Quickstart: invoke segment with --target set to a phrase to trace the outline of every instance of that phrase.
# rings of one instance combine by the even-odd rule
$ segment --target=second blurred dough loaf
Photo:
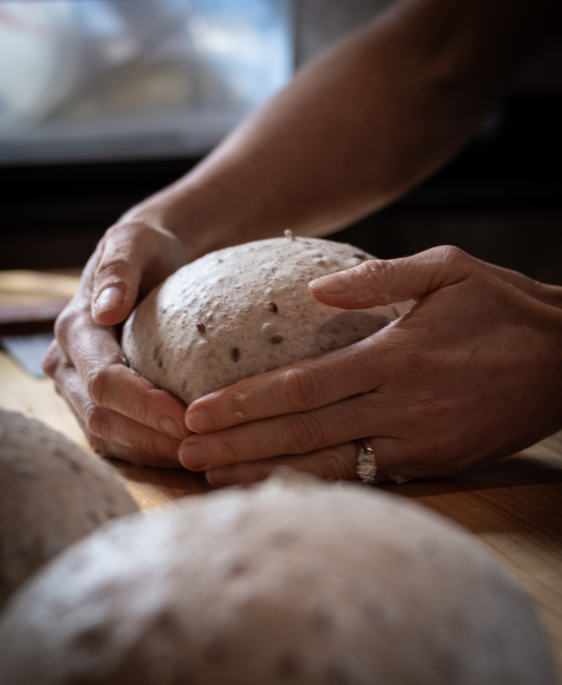
[[[109,464],[89,455],[77,445],[40,422],[17,413],[0,409],[0,608],[11,593],[38,568],[71,544],[86,536],[108,520],[139,510],[114,470]]]

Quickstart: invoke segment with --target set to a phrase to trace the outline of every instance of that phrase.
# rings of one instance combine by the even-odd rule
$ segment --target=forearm
[[[398,4],[366,28],[345,39],[300,71],[287,87],[234,131],[208,158],[184,178],[128,214],[151,221],[177,234],[195,257],[217,247],[280,234],[286,228],[309,234],[329,232],[394,200],[432,172],[460,148],[490,110],[505,84],[533,49],[549,25],[551,2],[464,0],[409,0]]]

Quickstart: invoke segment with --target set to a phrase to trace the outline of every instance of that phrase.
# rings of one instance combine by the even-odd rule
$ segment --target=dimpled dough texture
[[[130,365],[141,375],[156,385],[169,391],[188,404],[203,395],[251,376],[293,363],[301,359],[356,342],[374,333],[405,311],[404,304],[349,311],[333,308],[318,302],[309,294],[308,283],[314,278],[355,266],[373,257],[352,246],[314,238],[281,238],[253,242],[211,253],[180,269],[157,288],[138,306],[125,325],[122,344]]]
[[[107,520],[137,511],[137,506],[109,465],[89,455],[68,439],[39,422],[16,413],[0,409],[0,609],[9,596],[33,571],[74,542],[87,535]]]
[[[439,516],[401,498],[352,485],[338,487],[308,482],[283,483],[278,477],[250,490],[231,490],[189,500],[166,512],[114,522],[64,553],[13,599],[0,627],[0,682],[4,685],[242,685],[338,685],[555,685],[548,645],[528,599],[466,533]]]

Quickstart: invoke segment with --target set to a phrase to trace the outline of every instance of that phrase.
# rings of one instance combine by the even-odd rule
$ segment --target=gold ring
[[[377,482],[377,474],[378,470],[374,451],[366,439],[361,439],[357,441],[359,450],[357,457],[357,462],[356,473],[363,483],[370,485],[375,485]]]

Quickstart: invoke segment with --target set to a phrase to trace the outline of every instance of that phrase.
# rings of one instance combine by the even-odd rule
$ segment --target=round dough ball
[[[137,506],[109,465],[90,456],[75,444],[38,421],[27,418],[20,414],[0,409],[0,609],[12,592],[40,566],[74,542],[87,535],[107,520],[139,510]]]
[[[402,685],[554,685],[549,649],[528,599],[466,533],[446,520],[400,498],[353,485],[339,487],[298,480],[291,484],[276,478],[249,491],[229,490],[187,501],[177,509],[143,518],[133,517],[109,525],[62,555],[16,598],[0,627],[0,681],[5,685],[171,685],[270,685],[287,682],[297,685],[340,683]]]
[[[150,293],[133,312],[123,328],[122,347],[132,368],[157,386],[166,389],[188,404],[199,397],[248,377],[290,364],[304,358],[354,343],[376,332],[407,310],[403,304],[382,306],[361,310],[340,310],[315,301],[308,291],[308,284],[312,279],[357,265],[372,256],[350,245],[312,238],[279,238],[253,242],[213,252],[183,267]]]

